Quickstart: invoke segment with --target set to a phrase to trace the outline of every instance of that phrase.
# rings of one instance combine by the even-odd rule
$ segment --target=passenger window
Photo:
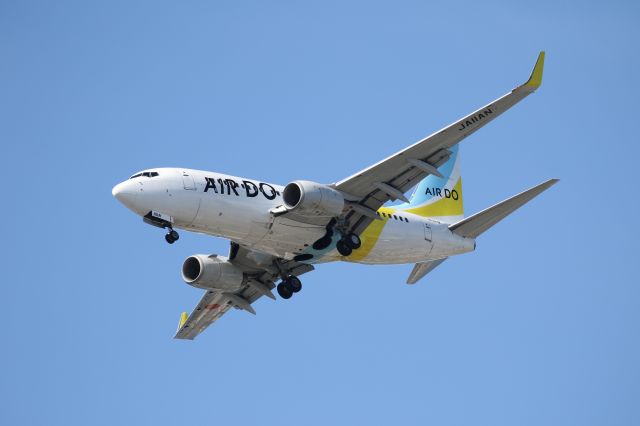
[[[396,215],[393,215],[393,217],[395,220],[399,220],[398,219]]]

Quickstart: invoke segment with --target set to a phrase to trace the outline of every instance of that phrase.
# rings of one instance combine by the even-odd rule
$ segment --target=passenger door
[[[427,244],[427,252],[426,250],[427,255],[430,253],[433,247],[433,243],[432,238],[433,240],[433,235],[431,226],[427,223],[425,223],[424,226],[424,237],[425,241]]]
[[[190,172],[184,171],[183,170],[182,176],[184,188],[186,190],[196,190],[196,187],[193,176],[188,173]]]

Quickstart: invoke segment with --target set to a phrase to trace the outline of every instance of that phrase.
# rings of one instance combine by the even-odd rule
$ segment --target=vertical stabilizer
[[[431,218],[446,223],[455,223],[462,219],[464,215],[462,192],[462,185],[460,169],[460,159],[458,151],[458,145],[450,148],[451,155],[448,161],[437,169],[443,176],[429,175],[418,184],[408,203],[397,206],[398,209],[421,216]]]

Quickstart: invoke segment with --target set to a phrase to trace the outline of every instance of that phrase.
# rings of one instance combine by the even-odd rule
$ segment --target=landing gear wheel
[[[358,235],[354,233],[349,233],[344,239],[345,243],[352,249],[355,250],[361,247],[361,240]]]
[[[281,298],[285,299],[289,299],[291,298],[293,293],[287,287],[285,283],[286,282],[281,282],[281,283],[277,285],[277,291]]]
[[[175,230],[171,229],[165,236],[165,239],[167,243],[172,244],[179,239],[179,235]]]
[[[346,242],[342,239],[337,242],[336,247],[336,248],[340,255],[347,257],[348,256],[352,253],[352,248],[348,246]]]
[[[289,276],[284,282],[288,290],[289,290],[293,293],[298,293],[302,288],[302,284],[300,280],[295,276]]]

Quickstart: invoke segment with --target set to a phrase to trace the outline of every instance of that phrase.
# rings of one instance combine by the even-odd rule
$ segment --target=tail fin
[[[460,160],[458,152],[458,145],[449,149],[451,155],[448,161],[437,169],[443,177],[429,175],[418,184],[408,203],[397,206],[397,209],[421,216],[435,219],[442,222],[451,224],[457,222],[463,218],[464,214],[462,192],[462,184],[460,170]]]

